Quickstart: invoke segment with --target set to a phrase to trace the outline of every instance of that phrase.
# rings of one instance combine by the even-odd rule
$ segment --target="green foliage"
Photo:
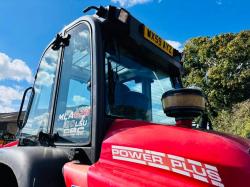
[[[183,79],[184,85],[186,86],[195,84],[203,89],[209,100],[212,108],[216,108],[217,110],[228,109],[232,107],[232,105],[245,100],[249,98],[250,92],[250,68],[250,31],[244,31],[237,34],[231,34],[233,33],[219,35],[212,38],[206,37],[192,38],[185,46],[184,51],[185,55],[184,66],[186,73]]]
[[[235,105],[234,105],[230,111],[222,110],[218,115],[213,121],[215,130],[216,130],[229,133],[232,134],[239,135],[246,138],[250,138],[250,100],[248,100]]]
[[[184,86],[188,86],[193,85],[201,87],[205,93],[209,102],[208,109],[208,114],[210,117],[216,130],[222,131],[243,136],[244,137],[250,137],[250,101],[248,100],[250,95],[250,31],[243,31],[237,34],[230,33],[226,34],[222,34],[211,38],[209,37],[200,37],[189,40],[185,46],[184,51],[185,56],[184,61],[184,67],[186,71],[183,80]]]

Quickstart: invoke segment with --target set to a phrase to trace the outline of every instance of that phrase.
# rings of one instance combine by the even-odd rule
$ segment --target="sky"
[[[83,15],[83,9],[90,5],[101,6],[114,5],[126,8],[131,14],[157,33],[177,49],[182,50],[184,45],[190,38],[202,36],[213,36],[218,34],[231,32],[236,33],[241,31],[250,29],[250,0],[244,0],[171,0],[84,0],[21,0],[2,0],[0,4],[0,113],[18,111],[23,92],[28,87],[32,85],[34,76],[42,53],[48,44],[53,38],[63,27],[79,17]]]

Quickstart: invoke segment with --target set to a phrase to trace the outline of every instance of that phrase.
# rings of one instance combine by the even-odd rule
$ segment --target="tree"
[[[218,117],[214,118],[213,122],[215,126],[215,129],[221,131],[232,134],[239,135],[246,138],[250,138],[250,99],[245,101],[234,105],[231,110],[223,110],[219,112]]]
[[[248,100],[250,97],[250,31],[243,31],[237,34],[230,33],[218,35],[211,38],[209,37],[200,37],[189,40],[185,46],[184,51],[185,56],[184,61],[185,74],[183,78],[183,82],[185,86],[195,85],[202,88],[209,102],[207,114],[211,119],[216,130],[227,132],[240,135],[244,137],[250,137],[250,101]]]
[[[212,38],[208,37],[204,37],[194,38],[188,41],[184,49],[185,58],[184,61],[184,67],[186,71],[183,81],[185,86],[194,84],[202,88],[207,96],[212,108],[219,110],[231,108],[233,104],[243,101],[249,98],[250,92],[250,31],[244,31],[237,34],[231,34],[233,33],[219,35]]]

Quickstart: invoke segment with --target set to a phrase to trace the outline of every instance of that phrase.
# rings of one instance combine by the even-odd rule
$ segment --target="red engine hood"
[[[148,123],[129,120],[115,120],[103,142],[100,160],[90,168],[90,176],[89,181],[102,181],[102,176],[97,180],[95,178],[98,171],[105,174],[102,185],[108,185],[107,182],[112,183],[118,182],[114,186],[118,186],[124,182],[130,186],[231,186],[250,186],[250,165],[249,142],[245,140],[223,134],[209,132],[185,128]]]
[[[211,133],[221,136],[222,136],[226,138],[236,142],[242,145],[243,146],[245,146],[249,148],[250,146],[250,140],[248,139],[233,135],[220,132],[212,131],[208,132]]]

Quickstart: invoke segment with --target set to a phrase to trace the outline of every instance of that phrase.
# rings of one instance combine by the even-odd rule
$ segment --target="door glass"
[[[49,114],[51,107],[51,103],[54,84],[56,69],[58,61],[59,55],[59,50],[55,51],[50,48],[48,48],[41,60],[41,61],[38,72],[37,73],[35,82],[34,87],[35,93],[26,125],[25,126],[22,131],[22,135],[34,135],[38,134],[38,132],[42,131],[46,133],[47,131],[48,133]]]
[[[70,42],[69,46],[65,47],[61,75],[58,98],[56,110],[55,122],[54,127],[54,133],[58,135],[56,142],[61,143],[77,143],[88,144],[90,139],[90,133],[91,113],[90,109],[91,103],[91,89],[90,85],[91,79],[91,65],[90,61],[91,57],[90,44],[90,33],[88,28],[85,24],[81,24],[68,32],[71,36]]]

